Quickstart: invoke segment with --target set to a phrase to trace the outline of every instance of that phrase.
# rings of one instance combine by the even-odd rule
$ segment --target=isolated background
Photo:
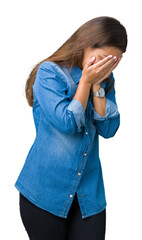
[[[142,19],[140,1],[136,0],[131,2],[122,0],[116,1],[93,1],[89,0],[85,1],[47,1],[42,0],[38,1],[29,0],[21,1],[15,0],[9,1],[4,0],[0,5],[0,29],[1,33],[0,56],[0,81],[1,85],[0,89],[1,119],[0,129],[1,145],[0,157],[1,161],[0,176],[1,189],[0,206],[1,230],[0,234],[2,239],[15,239],[26,240],[28,237],[21,220],[19,210],[19,193],[14,184],[19,174],[35,137],[35,128],[32,113],[32,108],[28,106],[25,96],[25,83],[32,69],[37,63],[50,55],[60,47],[73,33],[80,26],[87,21],[95,17],[102,16],[109,16],[117,18],[127,29],[128,37],[128,43],[127,52],[123,54],[123,58],[118,67],[113,71],[116,82],[116,98],[121,118],[121,124],[119,129],[114,138],[108,139],[104,139],[100,136],[100,156],[103,172],[106,193],[107,207],[106,240],[111,240],[142,239],[141,225],[142,207],[142,173],[142,143],[141,139],[142,129],[142,71],[141,49],[142,37],[141,25]]]

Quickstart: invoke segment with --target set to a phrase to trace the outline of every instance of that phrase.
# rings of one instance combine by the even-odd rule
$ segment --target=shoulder
[[[55,67],[56,65],[57,67],[57,64],[51,61],[46,61],[42,62],[39,66],[39,69],[48,69],[46,70],[50,69],[54,69]]]
[[[62,79],[62,81],[66,82],[65,76],[66,77],[63,71],[61,66],[60,66],[56,63],[52,61],[44,61],[46,62],[42,62],[39,66],[37,73],[38,74],[43,74],[47,75],[48,73],[48,76],[55,77],[61,79]]]

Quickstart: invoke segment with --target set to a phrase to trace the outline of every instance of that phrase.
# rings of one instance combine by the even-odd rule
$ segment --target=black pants
[[[106,209],[99,213],[95,215],[85,218],[87,219],[82,219],[79,205],[76,193],[70,209],[70,210],[66,219],[57,216],[49,212],[38,207],[32,203],[20,193],[20,210],[21,218],[30,240],[89,240],[105,240],[106,214]]]

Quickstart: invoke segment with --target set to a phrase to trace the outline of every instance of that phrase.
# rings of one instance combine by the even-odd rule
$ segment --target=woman
[[[24,165],[15,184],[20,193],[20,212],[23,223],[30,239],[47,240],[59,239],[80,240],[105,240],[106,212],[106,204],[105,193],[102,170],[99,155],[99,135],[105,138],[110,138],[114,136],[120,125],[120,115],[115,98],[114,77],[112,72],[117,66],[126,50],[127,44],[127,35],[126,30],[120,22],[114,18],[102,16],[92,19],[84,24],[52,55],[35,66],[30,75],[27,81],[25,90],[27,99],[30,106],[33,107],[33,114],[36,130],[36,137],[27,157]]]

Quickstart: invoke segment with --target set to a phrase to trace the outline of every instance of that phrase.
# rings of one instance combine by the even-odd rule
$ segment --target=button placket
[[[81,171],[77,172],[78,177],[79,176],[83,175],[82,174]],[[83,156],[87,156],[87,152],[86,151],[83,155]],[[70,194],[69,197],[72,198],[73,196],[73,194]],[[85,134],[88,135],[88,131],[86,130]],[[79,194],[80,197],[82,197],[82,194]],[[87,150],[87,149],[86,148],[86,150]]]

